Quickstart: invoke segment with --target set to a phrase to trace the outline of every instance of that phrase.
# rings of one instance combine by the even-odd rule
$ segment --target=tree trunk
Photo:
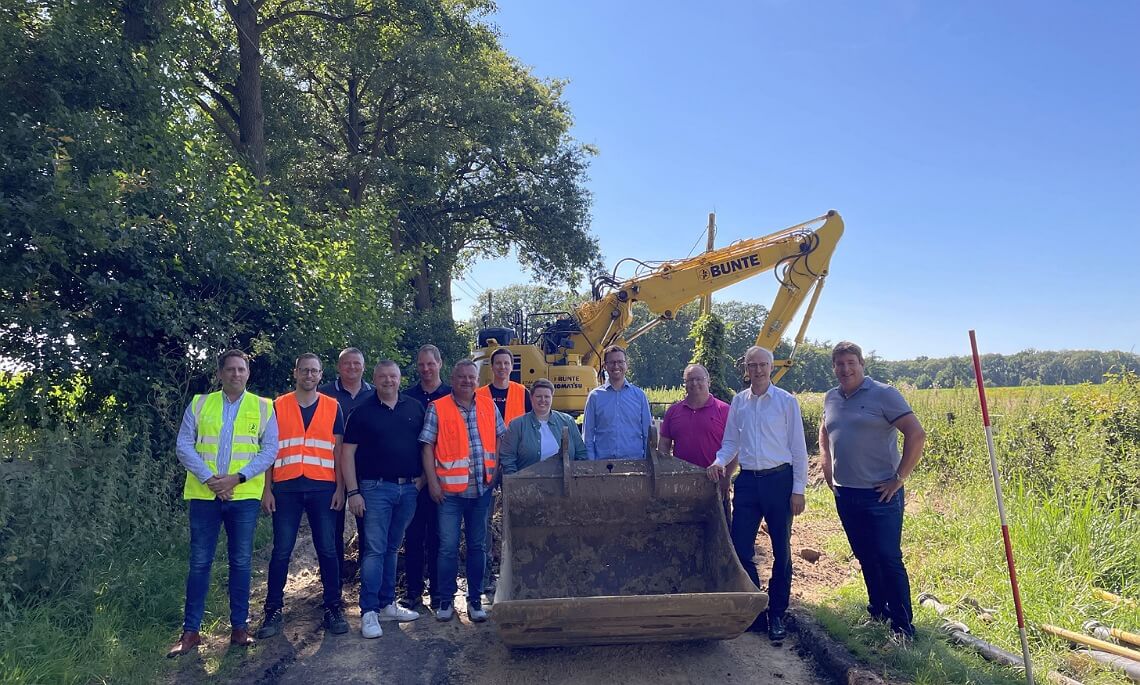
[[[348,173],[347,184],[351,203],[353,207],[358,207],[362,204],[365,186],[362,170],[362,151],[361,140],[363,124],[360,107],[359,79],[355,76],[348,79],[348,101],[346,109],[347,122],[348,166]]]
[[[123,0],[120,10],[123,17],[123,34],[126,41],[133,44],[151,44],[157,41],[160,36],[162,20],[163,0]]]
[[[248,159],[252,173],[260,180],[266,177],[266,152],[264,134],[264,115],[262,102],[260,36],[261,29],[258,23],[257,10],[251,0],[227,0],[226,7],[238,31],[239,53],[239,72],[236,85],[239,117],[239,138],[243,148],[242,152]]]

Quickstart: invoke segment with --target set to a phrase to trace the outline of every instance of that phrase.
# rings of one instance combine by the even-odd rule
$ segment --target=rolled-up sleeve
[[[201,482],[205,483],[213,474],[195,448],[197,428],[196,419],[189,404],[185,411],[176,441],[176,454],[180,463]]]

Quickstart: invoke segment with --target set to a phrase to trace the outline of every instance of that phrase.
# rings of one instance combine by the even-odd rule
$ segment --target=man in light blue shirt
[[[588,460],[640,459],[645,457],[651,416],[647,397],[642,390],[626,380],[627,364],[625,349],[612,344],[604,350],[603,356],[608,382],[591,391],[587,399],[584,411],[584,434]]]

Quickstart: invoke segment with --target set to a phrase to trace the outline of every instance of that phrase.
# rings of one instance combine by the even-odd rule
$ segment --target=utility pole
[[[707,240],[706,252],[710,252],[714,250],[715,233],[716,229],[715,220],[715,213],[709,213],[708,217]],[[712,295],[709,293],[701,297],[700,310],[700,316],[711,314],[712,300]]]

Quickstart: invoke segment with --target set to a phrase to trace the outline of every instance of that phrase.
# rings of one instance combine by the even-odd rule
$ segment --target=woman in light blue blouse
[[[499,459],[503,474],[511,474],[559,453],[562,433],[564,427],[569,429],[569,449],[573,460],[586,460],[586,448],[580,432],[573,418],[566,414],[551,410],[554,392],[553,383],[546,379],[538,379],[531,388],[532,411],[512,420],[507,431],[499,440]]]

